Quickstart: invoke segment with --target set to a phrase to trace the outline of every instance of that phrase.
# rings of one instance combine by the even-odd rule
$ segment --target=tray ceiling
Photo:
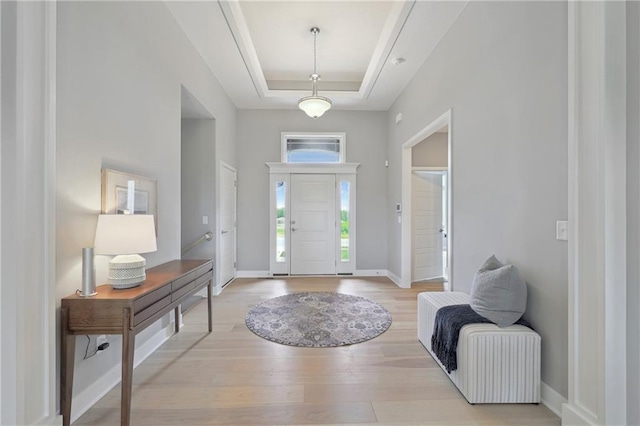
[[[313,38],[309,29],[316,25],[320,30],[317,43],[317,68],[320,75],[319,94],[332,98],[335,109],[387,110],[411,79],[466,6],[467,2],[421,2],[400,0],[392,1],[268,1],[241,1],[166,2],[167,6],[187,36],[216,76],[236,106],[241,109],[264,108],[296,108],[298,99],[311,93],[311,83],[308,78],[313,69]],[[407,61],[395,66],[391,61],[399,56]]]

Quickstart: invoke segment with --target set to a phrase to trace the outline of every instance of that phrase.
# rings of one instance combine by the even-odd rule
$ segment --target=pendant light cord
[[[317,35],[318,31],[317,28],[315,28],[313,29],[314,39],[314,74],[317,74]]]

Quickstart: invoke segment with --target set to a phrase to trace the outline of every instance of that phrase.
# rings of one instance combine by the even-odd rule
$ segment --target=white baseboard
[[[62,415],[60,414],[56,414],[49,416],[45,416],[34,423],[36,425],[54,425],[58,426],[62,424]]]
[[[375,270],[371,269],[373,270],[356,270],[353,274],[353,276],[360,277],[374,277],[378,276],[382,277],[386,277],[388,271],[384,270]]]
[[[71,423],[74,422],[88,410],[121,381],[121,374],[122,364],[118,363],[83,391],[73,397],[72,411],[71,416]],[[140,364],[160,346],[174,334],[174,322],[170,321],[168,325],[160,330],[139,347],[135,348],[134,361],[134,368]]]
[[[562,405],[562,412],[561,419],[563,425],[574,426],[595,426],[600,424],[593,416],[585,412],[578,407],[572,404],[566,403]]]
[[[270,271],[242,271],[238,270],[236,273],[236,278],[270,278],[272,277],[270,273]]]
[[[553,389],[545,383],[541,382],[540,388],[541,394],[541,401],[543,405],[544,405],[562,419],[562,406],[567,403],[567,399]]]
[[[401,278],[396,275],[392,272],[387,270],[387,277],[393,281],[398,287],[403,288]]]
[[[401,287],[401,279],[394,274],[387,270],[383,269],[372,269],[368,270],[356,270],[352,276],[357,277],[373,277],[377,276],[386,277],[390,278],[395,284]],[[242,271],[238,270],[236,274],[236,278],[278,278],[278,276],[273,277],[269,271],[263,271],[259,270],[255,271]],[[341,277],[345,277],[349,275],[336,275]],[[290,277],[289,275],[285,275],[282,277]],[[319,277],[323,277],[323,275],[319,275]]]

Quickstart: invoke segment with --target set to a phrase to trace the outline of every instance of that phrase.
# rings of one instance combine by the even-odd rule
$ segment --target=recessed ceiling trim
[[[393,48],[414,5],[416,0],[401,0],[394,3],[378,41],[362,82],[357,89],[351,84],[352,89],[346,90],[341,87],[342,90],[321,90],[327,96],[332,93],[342,97],[357,99],[366,99],[370,94]],[[292,97],[300,95],[301,90],[271,89],[265,77],[245,18],[239,0],[231,0],[227,1],[219,1],[220,6],[235,41],[236,45],[259,96],[263,98]]]
[[[268,87],[253,43],[250,34],[248,26],[238,0],[229,0],[218,2],[240,54],[255,87],[259,97],[265,97]]]
[[[407,0],[403,1],[395,2],[393,6],[382,33],[381,33],[378,44],[375,49],[363,80],[360,90],[361,97],[365,99],[368,98],[375,85],[382,70],[386,64],[389,56],[413,8],[416,0]]]

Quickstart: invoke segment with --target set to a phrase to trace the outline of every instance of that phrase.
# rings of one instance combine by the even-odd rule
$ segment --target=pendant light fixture
[[[317,72],[316,66],[317,64],[317,50],[316,46],[317,42],[317,34],[321,31],[316,27],[312,27],[310,31],[313,35],[314,39],[314,67],[313,72],[309,77],[312,82],[312,95],[300,99],[298,103],[299,108],[305,112],[310,117],[315,119],[321,116],[332,107],[332,101],[326,97],[318,96],[317,91],[317,84],[320,76]]]

